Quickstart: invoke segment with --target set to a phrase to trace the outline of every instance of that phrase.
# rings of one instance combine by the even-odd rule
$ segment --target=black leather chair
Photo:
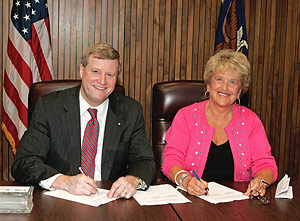
[[[174,117],[179,109],[185,106],[187,106],[193,103],[203,101],[206,88],[204,81],[188,80],[180,80],[178,81],[172,81],[157,83],[153,86],[152,95],[152,146],[154,153],[156,161],[157,166],[157,170],[156,183],[160,183],[166,179],[161,170],[162,166],[162,154],[165,144],[165,137],[166,133],[172,122]]]
[[[81,80],[50,80],[52,81],[47,81],[37,82],[32,84],[29,91],[28,102],[28,123],[30,122],[33,110],[36,103],[39,97],[43,95],[47,94],[51,92],[56,91],[67,89],[78,85],[81,83]],[[116,84],[115,91],[120,93],[125,94],[125,90],[123,86],[117,85]]]

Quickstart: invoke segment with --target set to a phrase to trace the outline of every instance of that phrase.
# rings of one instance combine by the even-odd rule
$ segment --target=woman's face
[[[234,103],[236,99],[238,99],[241,93],[241,78],[239,74],[235,72],[230,69],[219,69],[217,70],[216,70],[212,77],[210,82],[207,86],[207,91],[209,92],[210,96],[210,102],[222,107],[229,107]]]

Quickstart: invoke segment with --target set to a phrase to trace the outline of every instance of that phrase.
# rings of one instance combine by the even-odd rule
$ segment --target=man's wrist
[[[130,175],[127,175],[126,178],[134,177],[134,180],[136,181],[134,181],[136,185],[135,185],[137,190],[145,190],[147,189],[147,185],[146,182],[141,179],[141,178]]]
[[[55,188],[54,189],[53,184],[57,179],[57,178],[63,175],[64,174],[57,174],[45,180],[41,180],[39,183],[39,186],[45,189],[50,190],[54,190]]]
[[[69,183],[69,179],[67,178],[71,178],[70,177],[66,175],[62,175],[58,177],[57,178],[53,183],[51,186],[51,188],[55,189],[59,189],[68,190]]]
[[[137,187],[137,190],[146,190],[147,189],[147,185],[146,182],[138,177],[137,178],[139,179],[139,183]]]

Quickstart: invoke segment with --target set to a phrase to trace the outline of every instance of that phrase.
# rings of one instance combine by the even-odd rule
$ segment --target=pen
[[[78,168],[81,173],[85,175],[85,174],[80,166],[79,168]],[[94,193],[99,195],[100,193],[98,188],[97,191],[98,192]]]
[[[192,172],[195,176],[197,180],[198,180],[202,183],[201,179],[199,177],[193,169]],[[207,188],[206,188],[205,191],[207,194],[209,189]]]

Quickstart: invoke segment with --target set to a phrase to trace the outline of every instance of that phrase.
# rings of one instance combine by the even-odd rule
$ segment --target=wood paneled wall
[[[122,58],[123,69],[118,82],[125,87],[127,95],[136,99],[143,105],[146,124],[146,134],[151,138],[151,90],[154,83],[168,80],[189,79],[203,79],[204,64],[213,53],[216,28],[221,1],[213,0],[62,0],[48,0],[53,50],[53,59],[55,78],[60,79],[79,79],[78,69],[82,52],[90,45],[96,42],[106,42],[111,44],[119,51]],[[300,4],[299,0],[245,0],[245,9],[249,49],[249,60],[252,66],[251,74],[252,78],[250,89],[250,101],[251,109],[257,113],[264,125],[275,157],[279,167],[280,178],[286,173],[293,178],[299,179],[300,137],[300,64]],[[4,71],[5,67],[8,27],[12,0],[0,0],[0,44],[1,48],[0,61],[0,70]],[[6,139],[1,132],[0,143],[0,179],[7,180],[12,179],[9,170],[13,156]],[[3,73],[1,79],[1,90],[3,79]],[[2,104],[2,95],[0,102]]]

